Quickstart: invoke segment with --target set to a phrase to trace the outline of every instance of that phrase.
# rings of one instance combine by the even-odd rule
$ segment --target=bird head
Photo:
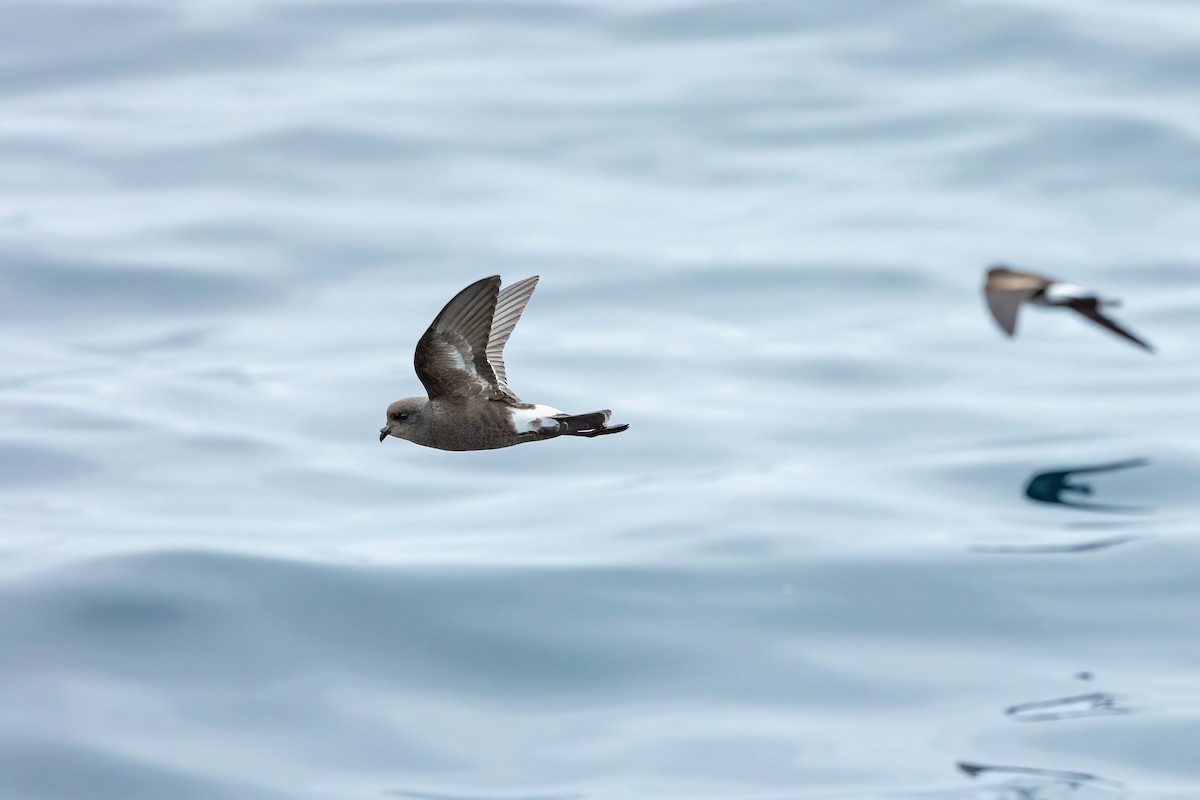
[[[386,422],[384,427],[380,429],[380,442],[389,436],[405,439],[411,438],[411,433],[421,418],[428,404],[427,398],[411,397],[395,401],[388,406],[386,414]]]

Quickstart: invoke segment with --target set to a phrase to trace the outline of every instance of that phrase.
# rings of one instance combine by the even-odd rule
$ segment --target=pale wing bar
[[[490,397],[503,394],[488,358],[488,342],[500,284],[500,276],[492,276],[476,282],[462,290],[444,307],[418,343],[414,357],[414,367],[430,399],[479,396]]]
[[[984,287],[985,296],[992,315],[1001,328],[1011,337],[1015,333],[1020,305],[1031,299],[1033,294],[1051,284],[1049,280],[1037,275],[1004,267],[994,267],[988,271]]]

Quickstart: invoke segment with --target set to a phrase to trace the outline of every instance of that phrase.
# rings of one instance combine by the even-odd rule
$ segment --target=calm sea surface
[[[1200,7],[1192,0],[964,0],[460,2],[9,0],[0,4],[0,800],[769,800],[917,798],[964,800],[1192,800],[1200,795]],[[446,453],[376,438],[387,402],[417,392],[412,346],[444,302],[467,283],[490,274],[543,280],[507,351],[510,382],[524,398],[575,411],[612,408],[627,434],[476,453]],[[984,266],[999,260],[1081,282],[1125,301],[1117,316],[1160,348],[1151,356],[1068,313],[1027,312],[1015,341],[998,334],[978,293]],[[1066,492],[1043,473],[1097,466],[1114,468],[1069,476]]]

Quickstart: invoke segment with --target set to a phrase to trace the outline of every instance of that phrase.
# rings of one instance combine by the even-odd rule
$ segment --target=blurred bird
[[[628,424],[607,426],[611,411],[603,410],[573,416],[550,406],[522,402],[508,387],[502,352],[538,282],[536,275],[501,289],[499,275],[479,280],[462,290],[446,305],[416,345],[414,368],[428,396],[399,399],[388,406],[385,426],[380,431],[380,442],[391,436],[434,448],[454,451],[492,449],[567,435],[592,437],[625,431]]]
[[[1102,299],[1095,294],[1077,285],[1002,266],[990,268],[984,286],[984,291],[991,313],[1002,330],[1011,337],[1015,333],[1019,308],[1023,304],[1051,307],[1067,307],[1152,353],[1153,347],[1100,311],[1104,307],[1117,307],[1118,301]]]

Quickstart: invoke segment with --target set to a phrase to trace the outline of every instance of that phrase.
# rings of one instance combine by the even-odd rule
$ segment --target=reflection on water
[[[604,800],[910,796],[931,773],[969,800],[1067,796],[1053,778],[999,772],[974,782],[951,770],[951,758],[1060,766],[1136,780],[1140,800],[1198,796],[1200,715],[1186,708],[1022,726],[999,712],[1009,704],[1109,686],[1046,687],[1045,677],[1093,668],[1138,700],[1194,687],[1200,658],[1199,495],[1200,286],[1195,225],[1200,208],[1200,4],[1045,0],[804,3],[775,0],[444,0],[406,3],[258,0],[245,3],[9,0],[0,18],[0,544],[0,800],[375,800],[391,789],[413,800],[591,797]],[[534,314],[515,332],[522,388],[561,407],[587,407],[602,389],[637,426],[597,447],[575,441],[475,454],[381,447],[371,437],[381,405],[414,387],[413,346],[449,292],[491,273],[542,276]],[[1048,335],[1002,342],[979,313],[977,266],[999,253],[1126,294],[1163,353],[1152,359],[1060,314],[1030,320]],[[1016,494],[1037,465],[1097,464],[1145,452],[1154,468],[1031,480],[1032,503]],[[1164,512],[1152,518],[1084,512],[1123,502],[1103,481],[1138,487],[1128,501]],[[1002,545],[991,559],[966,553],[980,530]],[[1085,702],[1022,711],[1031,716],[1089,710]]]
[[[1136,513],[1150,511],[1143,507],[1097,503],[1083,503],[1063,496],[1069,493],[1090,496],[1094,493],[1092,486],[1084,483],[1072,482],[1072,476],[1108,472],[1144,466],[1149,463],[1148,459],[1137,458],[1104,464],[1041,472],[1032,477],[1025,488],[1025,495],[1035,501],[1054,504],[1095,511]]]
[[[1080,553],[1102,550],[1135,541],[1141,538],[1133,535],[1120,535],[1109,538],[1072,543],[1044,545],[978,545],[971,548],[973,553],[998,554],[1038,555]]]
[[[1091,773],[1016,766],[988,765],[966,762],[958,762],[957,767],[968,776],[974,778],[990,773],[998,775],[1021,776],[1021,780],[1012,786],[1020,792],[1018,796],[1031,799],[1041,797],[1039,784],[1044,783],[1063,786],[1073,791],[1089,788],[1123,791],[1126,787],[1122,783],[1104,778]],[[1031,777],[1035,782],[1028,781]]]
[[[1104,691],[1080,695],[1048,700],[1022,703],[1011,706],[1004,712],[1018,722],[1045,722],[1096,716],[1116,715],[1134,713],[1134,708],[1118,705],[1119,697]]]

